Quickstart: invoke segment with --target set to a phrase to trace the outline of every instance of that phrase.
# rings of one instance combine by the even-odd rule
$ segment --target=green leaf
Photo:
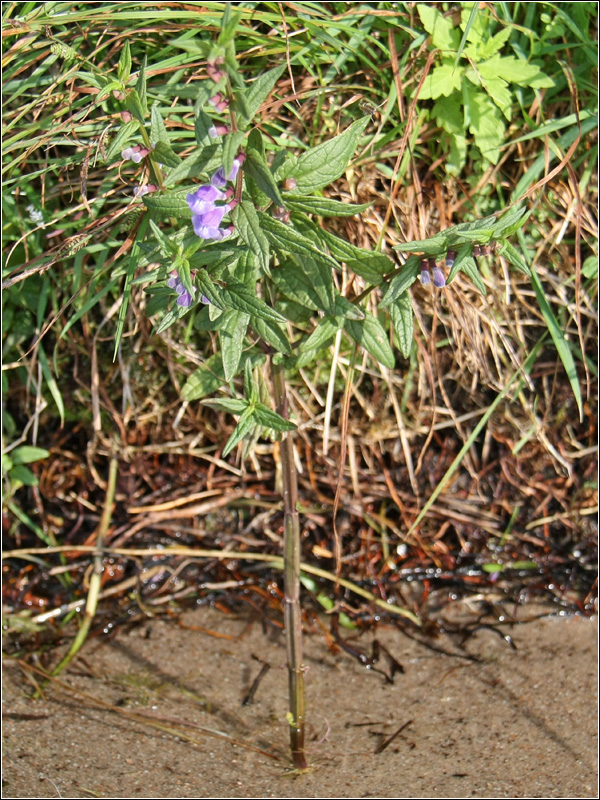
[[[274,87],[277,81],[285,69],[285,64],[261,74],[247,89],[245,95],[246,107],[244,111],[244,115],[247,121],[251,121]]]
[[[565,339],[564,335],[547,300],[541,283],[537,274],[532,270],[531,279],[538,303],[566,372],[578,407],[581,421],[583,421],[583,403],[580,385],[575,364],[569,343]]]
[[[220,398],[216,399],[203,400],[202,404],[214,409],[238,415],[243,413],[250,405],[248,401],[244,399],[228,398]]]
[[[553,79],[546,75],[536,66],[522,59],[511,56],[501,56],[497,55],[484,62],[478,63],[477,67],[483,77],[498,77],[509,83],[514,83],[521,86],[531,86],[535,88],[551,88],[555,85]]]
[[[496,105],[489,96],[471,87],[466,87],[463,93],[466,109],[470,120],[469,131],[473,134],[475,143],[486,160],[495,165],[498,161],[500,156],[500,148],[505,139],[505,125],[500,111]]]
[[[220,32],[217,41],[217,45],[220,47],[224,47],[233,40],[239,23],[243,16],[243,8],[233,13],[233,4],[226,4],[223,16],[221,22]]]
[[[159,163],[171,168],[176,168],[182,163],[182,159],[177,155],[175,153],[167,142],[159,140],[150,154],[151,158],[154,162]]]
[[[139,95],[137,89],[133,89],[128,92],[124,101],[125,108],[132,114],[132,116],[142,124],[145,124],[145,111]]]
[[[329,232],[318,228],[318,238],[324,242],[337,261],[344,261],[352,271],[373,285],[379,285],[382,281],[382,276],[396,268],[394,262],[387,256],[380,253],[364,250]],[[314,226],[312,230],[317,230]]]
[[[461,260],[460,264],[460,268],[469,278],[483,296],[487,296],[487,291],[480,274],[475,261],[471,256],[469,256]]]
[[[308,194],[331,183],[344,173],[352,156],[356,149],[358,139],[370,121],[370,117],[365,117],[356,121],[343,133],[303,153],[286,177],[293,178],[297,183],[296,194]]]
[[[219,149],[217,145],[208,146],[200,148],[194,151],[176,166],[165,179],[164,184],[166,186],[185,180],[198,177],[200,175],[207,172],[220,165],[220,158],[217,153]],[[199,187],[192,187],[191,191]],[[191,213],[188,206],[188,214]]]
[[[117,154],[121,158],[121,152],[129,142],[134,135],[139,131],[139,125],[138,121],[130,121],[120,127],[116,135],[111,141],[106,153],[106,163],[111,163]]]
[[[493,226],[493,234],[494,238],[498,238],[507,237],[513,234],[523,226],[532,213],[532,209],[528,210],[526,207],[511,209],[498,219]]]
[[[394,246],[394,248],[402,252],[415,253],[422,254],[427,257],[435,257],[445,252],[450,245],[451,234],[453,227],[440,232],[425,240],[417,240]]]
[[[282,196],[270,170],[265,160],[255,149],[247,150],[247,157],[244,163],[244,170],[255,182],[257,186],[262,192],[278,206],[282,207],[286,205]]]
[[[253,407],[249,406],[242,414],[238,423],[232,434],[228,440],[223,451],[223,457],[226,457],[236,445],[252,432],[256,425],[256,422],[253,416]]]
[[[317,327],[299,349],[299,354],[295,364],[299,369],[307,365],[313,360],[317,353],[330,345],[337,333],[343,326],[343,320],[330,316],[325,316],[320,321]]]
[[[280,325],[274,322],[264,320],[258,317],[252,317],[251,324],[256,332],[266,343],[270,345],[278,352],[288,355],[292,354],[291,346],[288,341],[285,329]]]
[[[209,358],[206,362],[192,373],[182,388],[181,393],[182,399],[189,402],[200,399],[208,395],[213,393],[226,383],[221,354],[217,353]]]
[[[411,255],[407,260],[399,273],[393,277],[387,287],[384,291],[382,299],[379,304],[381,308],[387,307],[397,299],[403,295],[417,279],[420,274],[420,264],[421,260],[418,256]]]
[[[289,193],[283,193],[283,198],[285,206],[291,210],[326,217],[346,217],[355,215],[361,213],[371,207],[373,203],[357,204],[352,204],[338,201],[327,198],[308,196],[298,197]]]
[[[177,255],[178,251],[177,244],[170,239],[156,224],[152,219],[149,223],[152,232],[158,244],[163,256],[168,257]]]
[[[395,368],[395,359],[393,351],[389,343],[387,335],[383,327],[377,318],[366,312],[365,320],[360,321],[346,320],[344,324],[344,328],[350,335],[357,342],[380,363],[390,369]]]
[[[231,381],[239,371],[245,336],[250,317],[247,313],[233,309],[226,312],[222,323],[219,328],[219,335],[225,378],[227,382]]]
[[[526,275],[531,276],[532,273],[527,263],[521,255],[510,242],[504,241],[499,252],[515,267]]]
[[[65,413],[64,402],[57,382],[55,376],[51,370],[44,350],[40,344],[38,348],[38,357],[42,370],[43,376],[57,407],[61,421],[61,425],[64,425]]]
[[[145,214],[138,229],[135,240],[131,249],[131,253],[127,269],[123,291],[123,301],[119,312],[119,316],[116,327],[115,338],[115,346],[113,358],[116,359],[125,324],[131,292],[131,285],[139,261],[142,255],[142,249],[141,245],[143,241],[148,227],[149,219],[149,215]]]
[[[256,257],[262,270],[266,275],[270,276],[270,250],[268,238],[263,231],[260,219],[257,211],[252,203],[244,200],[237,207],[232,210],[231,215],[235,226],[240,236]]]
[[[272,270],[272,278],[280,290],[289,298],[308,308],[334,313],[334,305],[333,281],[330,269],[307,257],[301,260],[301,265],[293,261],[287,261]]]
[[[261,403],[255,403],[252,414],[256,422],[265,427],[281,432],[295,430],[297,426],[292,422],[284,418]]]
[[[28,445],[18,447],[9,454],[13,464],[23,464],[30,463],[50,457],[50,452],[45,449]]]
[[[195,137],[198,144],[201,147],[211,144],[213,140],[208,131],[214,126],[213,120],[200,108],[196,108],[195,125]]]
[[[22,465],[14,465],[10,471],[10,479],[14,482],[18,481],[19,482],[26,486],[37,486],[39,482],[38,478],[26,467]]]
[[[300,256],[306,255],[335,269],[340,269],[339,264],[333,258],[310,242],[307,238],[290,226],[276,220],[265,213],[259,212],[260,225],[269,240],[277,249]]]
[[[131,57],[129,41],[126,40],[121,52],[121,54],[118,65],[118,77],[121,82],[126,83],[130,75],[132,62]]]
[[[143,196],[142,200],[146,207],[164,217],[174,217],[191,221],[191,212],[186,199],[189,190],[185,191],[171,192],[156,192],[149,194]]]
[[[136,87],[136,92],[140,102],[144,118],[148,112],[147,102],[146,81],[145,71],[146,69],[147,59],[145,55],[144,57],[139,72]]]
[[[422,87],[419,93],[419,99],[422,100],[439,98],[443,96],[448,97],[454,92],[460,90],[464,71],[463,67],[455,67],[454,64],[443,64],[434,68],[425,79]]]
[[[336,317],[341,317],[348,320],[363,320],[365,317],[365,312],[361,307],[351,302],[345,297],[338,294],[335,298],[335,307],[334,312]]]
[[[221,310],[225,310],[226,306],[220,296],[220,290],[214,283],[206,271],[202,269],[196,273],[195,280],[201,294],[205,296],[211,303]]]
[[[254,289],[235,281],[231,280],[227,283],[227,287],[221,291],[221,295],[224,301],[231,307],[244,312],[254,317],[258,317],[267,321],[281,322],[285,323],[286,319],[269,306],[257,296]]]
[[[390,305],[389,309],[391,318],[402,355],[406,358],[410,357],[413,342],[414,332],[413,309],[410,293],[406,292]]]
[[[242,143],[246,135],[244,131],[234,131],[224,137],[222,159],[225,176],[230,175],[233,167],[233,162],[239,151],[241,143]]]
[[[432,44],[437,48],[443,51],[456,51],[458,47],[460,38],[460,32],[453,25],[450,19],[446,19],[436,8],[428,4],[417,4],[417,12],[425,29],[431,36]]]
[[[159,141],[169,145],[169,138],[160,110],[160,105],[157,100],[152,106],[151,111],[151,124],[150,139],[152,143],[156,145]]]

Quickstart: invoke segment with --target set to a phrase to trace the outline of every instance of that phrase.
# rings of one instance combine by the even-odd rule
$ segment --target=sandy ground
[[[184,623],[209,629],[220,638],[164,620],[150,620],[139,627],[120,631],[113,639],[91,640],[63,678],[68,689],[55,685],[40,702],[26,698],[31,689],[15,660],[4,660],[3,797],[283,798],[424,797],[597,797],[597,622],[579,618],[547,618],[513,628],[516,651],[490,630],[479,630],[465,647],[481,659],[480,663],[436,653],[391,628],[380,628],[375,635],[405,667],[391,685],[345,653],[332,654],[321,636],[307,637],[306,648],[310,772],[293,775],[287,761],[285,654],[281,635],[205,607],[184,614]],[[241,704],[261,666],[255,656],[271,664],[250,705]],[[404,724],[404,729],[380,752],[382,744]],[[368,650],[367,635],[358,644]]]

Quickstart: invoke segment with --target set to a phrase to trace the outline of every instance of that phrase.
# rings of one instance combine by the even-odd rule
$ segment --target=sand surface
[[[184,629],[175,622],[156,618],[109,638],[90,640],[61,679],[65,685],[48,688],[44,701],[27,699],[32,687],[14,659],[4,659],[3,797],[283,798],[424,797],[597,797],[597,621],[580,618],[546,618],[512,628],[516,651],[491,630],[479,630],[464,647],[481,662],[437,653],[392,628],[379,627],[376,636],[405,667],[392,684],[345,653],[332,653],[321,635],[306,638],[308,745],[311,771],[293,775],[287,760],[287,680],[283,637],[274,630],[205,607],[183,614],[183,622],[197,629]],[[256,657],[270,664],[249,706],[241,703],[262,667]],[[373,634],[366,634],[354,643],[367,652]],[[403,730],[381,751],[382,745],[404,725]],[[435,644],[450,649],[443,637]]]

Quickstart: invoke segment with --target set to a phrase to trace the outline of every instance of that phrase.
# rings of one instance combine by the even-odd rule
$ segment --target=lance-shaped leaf
[[[146,72],[147,57],[144,56],[139,72],[136,84],[136,91],[140,101],[144,116],[144,118],[148,111],[147,101],[146,80],[145,70]]]
[[[293,178],[298,185],[294,190],[294,194],[309,194],[331,183],[344,173],[355,150],[360,136],[370,121],[370,117],[365,117],[356,121],[343,133],[309,150],[301,155],[297,162],[287,174],[287,178]]]
[[[124,102],[125,108],[131,113],[133,117],[141,123],[145,125],[145,110],[139,95],[136,89],[133,89],[128,92]]]
[[[239,371],[245,336],[250,317],[248,314],[238,310],[232,309],[225,313],[224,319],[219,328],[219,336],[225,377],[227,382],[231,381]]]
[[[223,147],[222,159],[225,176],[229,176],[233,167],[233,162],[238,153],[240,146],[246,135],[244,131],[234,131],[225,136]]]
[[[381,308],[387,307],[399,297],[406,292],[417,279],[420,274],[420,259],[414,255],[409,257],[399,273],[393,277],[383,293],[382,299],[379,304]]]
[[[475,261],[472,256],[468,256],[462,260],[460,264],[460,268],[470,279],[483,296],[487,296],[487,291],[480,274]]]
[[[365,313],[361,307],[351,302],[345,297],[341,295],[336,295],[335,300],[335,315],[343,318],[353,320],[363,320],[365,317]]]
[[[157,100],[152,106],[151,111],[151,125],[150,138],[152,143],[155,144],[160,141],[169,144],[169,138],[160,110],[160,105]]]
[[[247,436],[251,434],[257,423],[256,422],[253,415],[253,407],[249,405],[242,414],[236,427],[227,442],[223,451],[223,457],[227,456],[235,446]]]
[[[248,88],[245,93],[246,106],[244,110],[244,115],[249,122],[255,115],[274,87],[277,81],[285,69],[285,64],[261,74]]]
[[[287,355],[291,355],[292,351],[285,331],[283,327],[275,322],[267,321],[258,317],[252,317],[251,324],[256,332],[265,342],[273,347],[276,351]]]
[[[211,144],[212,139],[209,133],[210,129],[214,126],[214,121],[200,108],[196,108],[195,124],[195,137],[198,144],[201,147]]]
[[[296,362],[296,367],[301,368],[309,364],[314,358],[318,352],[328,346],[333,340],[336,334],[342,327],[343,323],[342,319],[330,316],[325,316],[320,321],[317,327],[304,343],[301,344]]]
[[[283,207],[285,203],[271,172],[264,158],[254,149],[247,150],[247,158],[244,164],[244,170],[253,180],[261,191],[278,206]]]
[[[138,131],[140,126],[138,120],[132,120],[121,127],[114,138],[111,142],[106,152],[106,163],[111,163],[117,154],[120,159],[121,157],[121,152],[129,141]]]
[[[343,327],[355,341],[356,341],[379,362],[390,369],[393,369],[395,365],[395,359],[393,351],[389,343],[387,335],[381,323],[371,314],[367,313],[364,320],[360,321],[346,320]]]
[[[410,293],[406,292],[390,305],[389,310],[395,332],[401,352],[405,358],[409,358],[411,352],[414,334],[413,308]]]
[[[175,183],[192,178],[195,178],[204,173],[210,172],[214,168],[220,167],[220,157],[217,153],[218,149],[217,145],[210,146],[197,149],[177,165],[169,174],[164,181],[164,185],[168,186]],[[192,187],[189,191],[193,191],[199,187]]]
[[[181,158],[173,151],[168,142],[159,140],[150,154],[151,159],[155,162],[166,166],[170,168],[177,168],[182,162]]]
[[[262,270],[266,275],[270,276],[270,252],[269,241],[262,228],[257,211],[252,203],[247,201],[242,201],[232,212],[232,219],[236,228],[242,239],[248,246],[257,259]]]
[[[244,399],[230,398],[215,398],[215,399],[202,400],[202,404],[214,409],[238,415],[243,413],[250,405],[248,401]]]
[[[181,393],[183,400],[188,401],[198,400],[208,395],[213,393],[226,383],[222,361],[221,354],[217,353],[211,357],[203,364],[191,374],[185,384],[182,388]]]
[[[366,210],[371,207],[372,203],[354,204],[342,202],[327,198],[308,196],[298,196],[285,192],[283,198],[286,207],[293,211],[304,213],[313,214],[324,217],[344,217],[353,216]]]
[[[327,231],[319,229],[318,236],[327,246],[334,257],[340,261],[344,261],[353,272],[374,285],[380,285],[383,275],[393,270],[396,266],[390,258],[380,253],[364,250],[355,246]]]
[[[272,271],[272,278],[281,291],[289,298],[308,308],[334,313],[334,298],[332,273],[330,268],[308,257],[304,258],[297,257],[299,262],[287,261]]]
[[[221,290],[221,296],[226,304],[230,307],[246,313],[252,316],[261,318],[267,321],[281,322],[285,323],[287,321],[280,314],[270,307],[262,300],[258,297],[253,289],[237,281],[229,280],[226,287]]]
[[[502,238],[507,237],[513,234],[523,226],[533,211],[524,208],[512,209],[505,213],[497,222],[494,226],[494,238]]]
[[[145,195],[142,199],[146,207],[164,217],[173,217],[182,219],[186,219],[191,222],[191,213],[186,197],[190,190],[185,191],[171,192],[157,192]],[[192,186],[191,191],[194,191]]]
[[[201,294],[205,296],[211,303],[221,310],[225,310],[226,306],[220,296],[220,290],[214,283],[211,278],[203,268],[196,273],[195,280]]]
[[[507,241],[504,241],[499,252],[515,267],[528,276],[532,275],[530,268],[520,253],[516,250],[512,244]]]
[[[122,50],[118,65],[117,73],[119,81],[125,83],[128,81],[131,71],[132,62],[129,42],[126,40]]]
[[[253,416],[256,422],[261,425],[270,429],[281,432],[295,430],[297,426],[292,422],[284,418],[261,403],[256,403],[253,408]]]
[[[339,270],[340,266],[335,260],[324,251],[320,249],[292,227],[272,218],[267,214],[259,212],[260,226],[274,247],[281,251],[301,256],[305,255],[328,265],[332,268]]]

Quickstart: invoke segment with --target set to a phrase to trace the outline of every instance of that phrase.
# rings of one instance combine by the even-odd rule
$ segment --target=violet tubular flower
[[[225,172],[223,166],[216,171],[211,180],[211,184],[216,187],[223,188],[228,181],[233,182],[236,178],[240,167],[245,157],[245,154],[241,154],[234,159],[232,168],[228,176],[225,176]]]
[[[420,279],[422,285],[429,285],[431,281],[431,275],[429,271],[428,266],[427,260],[423,259],[420,266],[421,270]]]
[[[191,211],[193,215],[204,215],[216,209],[215,202],[219,200],[223,200],[230,196],[230,192],[222,192],[215,184],[201,185],[196,192],[187,195],[186,199]]]
[[[224,216],[238,203],[234,200],[229,203],[221,206],[215,206],[209,211],[204,214],[192,214],[192,222],[195,233],[201,238],[207,240],[211,239],[220,240],[232,234],[231,228],[221,228],[220,226]]]
[[[176,302],[178,306],[187,308],[191,305],[193,298],[192,294],[186,289],[176,270],[175,270],[170,273],[171,276],[167,282],[168,287],[175,290],[178,296]]]

